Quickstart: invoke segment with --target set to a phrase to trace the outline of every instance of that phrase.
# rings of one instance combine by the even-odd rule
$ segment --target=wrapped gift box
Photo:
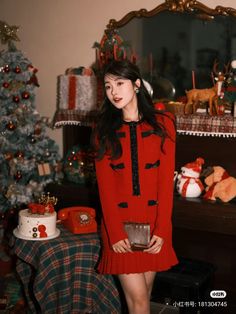
[[[95,110],[97,107],[97,80],[95,75],[87,76],[89,75],[61,75],[58,77],[59,83],[58,81],[59,93],[59,109],[79,110],[88,111]]]
[[[59,127],[63,125],[82,125],[86,126],[92,124],[97,114],[99,105],[98,100],[99,93],[98,88],[97,78],[92,71],[89,75],[86,74],[80,75],[73,73],[58,76],[58,101],[57,110],[55,114],[53,123],[55,127]]]
[[[50,175],[51,173],[51,171],[49,163],[41,163],[43,164],[39,164],[38,167],[38,172],[40,176]]]

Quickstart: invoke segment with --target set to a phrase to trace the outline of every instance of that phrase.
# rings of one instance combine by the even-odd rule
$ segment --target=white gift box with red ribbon
[[[59,109],[75,110],[79,110],[88,111],[97,109],[97,80],[95,75],[87,76],[89,75],[61,75],[58,77],[59,91]]]

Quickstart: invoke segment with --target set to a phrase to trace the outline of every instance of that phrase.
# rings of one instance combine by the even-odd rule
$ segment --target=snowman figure
[[[204,188],[202,183],[200,179],[199,179],[202,168],[202,166],[204,163],[204,159],[203,159],[199,157],[194,162],[188,163],[182,167],[181,168],[181,172],[177,177],[177,182],[176,187],[177,191],[181,196],[190,198],[199,197],[201,194]]]

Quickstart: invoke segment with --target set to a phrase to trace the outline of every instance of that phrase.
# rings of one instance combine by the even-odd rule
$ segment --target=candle
[[[153,56],[151,52],[149,55],[149,63],[150,75],[152,78],[153,70]]]
[[[114,59],[117,60],[118,60],[117,52],[118,48],[118,45],[116,44],[115,43],[113,47],[113,51]]]
[[[122,59],[125,60],[126,58],[126,51],[124,47],[121,48],[122,52]]]
[[[130,61],[135,64],[136,64],[137,58],[137,57],[136,53],[133,49],[130,57]]]
[[[233,115],[235,119],[236,117],[236,101],[234,101]]]
[[[195,88],[195,73],[192,69],[192,84],[194,90]]]

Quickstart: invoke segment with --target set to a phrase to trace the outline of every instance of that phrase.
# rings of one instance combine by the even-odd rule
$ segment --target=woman
[[[113,61],[107,65],[104,74],[105,98],[95,131],[97,157],[96,162],[96,173],[103,215],[101,230],[103,246],[101,259],[98,268],[99,272],[105,274],[117,274],[126,298],[129,313],[140,314],[150,313],[150,298],[152,287],[156,272],[166,270],[178,262],[172,246],[172,229],[171,220],[175,150],[175,127],[172,115],[162,110],[156,109],[144,84],[137,66],[128,61]],[[124,228],[124,222],[149,222],[151,230],[151,238],[147,249],[140,251],[133,251]]]

